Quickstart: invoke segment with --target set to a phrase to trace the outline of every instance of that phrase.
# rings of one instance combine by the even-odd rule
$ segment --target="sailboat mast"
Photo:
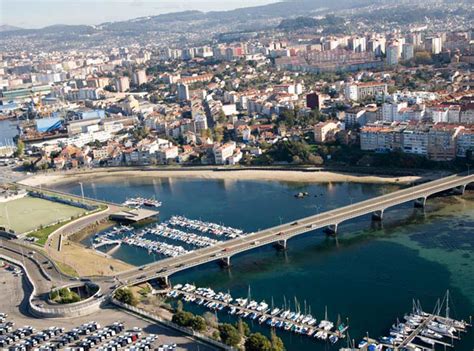
[[[446,297],[446,318],[449,319],[449,290],[447,290]]]

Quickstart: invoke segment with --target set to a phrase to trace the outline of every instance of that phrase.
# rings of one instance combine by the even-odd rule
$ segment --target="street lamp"
[[[82,200],[84,200],[84,194],[83,183],[81,182],[79,182],[81,189]]]

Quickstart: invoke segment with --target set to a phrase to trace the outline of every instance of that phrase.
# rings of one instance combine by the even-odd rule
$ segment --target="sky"
[[[27,28],[37,28],[57,24],[99,24],[104,22],[124,20],[151,15],[188,10],[199,10],[203,11],[224,10],[268,4],[278,0],[0,0],[0,25],[9,25]]]

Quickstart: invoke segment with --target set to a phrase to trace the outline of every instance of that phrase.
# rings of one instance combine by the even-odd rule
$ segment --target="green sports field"
[[[28,232],[40,228],[41,226],[45,227],[51,224],[68,219],[73,216],[79,216],[87,211],[80,208],[62,204],[42,199],[35,198],[27,196],[21,199],[14,200],[6,203],[0,203],[0,227],[12,228],[18,234]]]

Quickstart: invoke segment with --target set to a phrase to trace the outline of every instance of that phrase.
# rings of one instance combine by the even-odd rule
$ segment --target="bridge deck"
[[[425,199],[434,194],[459,187],[463,187],[474,181],[474,175],[455,175],[448,177],[397,191],[319,214],[306,217],[293,222],[273,227],[238,238],[230,240],[177,257],[161,260],[151,264],[125,272],[119,275],[122,280],[130,283],[141,282],[154,278],[168,276],[176,272],[189,268],[220,259],[225,259],[237,254],[257,247],[287,240],[295,236],[329,226],[338,224],[347,220],[386,209],[404,203],[420,199]]]

